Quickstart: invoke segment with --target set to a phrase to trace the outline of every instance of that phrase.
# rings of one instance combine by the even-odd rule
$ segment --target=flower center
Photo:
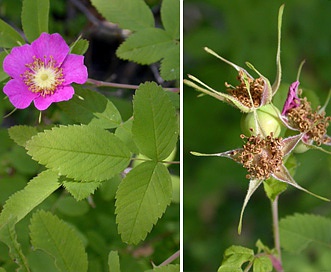
[[[238,79],[240,83],[238,86],[234,87],[227,83],[225,83],[225,85],[228,89],[227,88],[228,93],[234,97],[239,101],[245,106],[251,108],[256,107],[254,108],[258,108],[261,104],[262,97],[265,83],[263,79],[261,77],[256,79],[253,79],[247,76],[245,76],[243,71],[239,71],[239,74],[237,78]],[[249,87],[249,91],[248,93],[247,84]],[[253,106],[252,104],[252,100],[253,102]],[[250,91],[250,96],[249,94]],[[250,97],[251,94],[251,99]]]
[[[44,59],[33,57],[34,61],[30,64],[26,64],[27,69],[22,75],[23,81],[31,92],[35,93],[39,93],[40,95],[44,97],[48,95],[52,95],[58,88],[58,87],[62,85],[64,81],[63,70],[61,67],[57,67],[57,64],[51,55],[48,59],[44,55]]]
[[[279,171],[279,167],[281,166],[283,158],[283,153],[282,151],[283,145],[280,138],[274,138],[272,132],[271,135],[261,139],[260,135],[248,137],[244,135],[240,135],[242,139],[246,139],[246,143],[245,143],[236,160],[242,164],[244,168],[246,168],[249,174],[246,175],[246,178],[251,179],[265,180],[269,178],[274,172]]]

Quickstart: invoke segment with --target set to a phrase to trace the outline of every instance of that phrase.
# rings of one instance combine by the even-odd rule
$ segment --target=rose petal
[[[298,91],[299,81],[295,81],[290,85],[289,90],[286,101],[285,102],[281,115],[285,115],[290,109],[298,107],[300,104],[300,100],[298,96]]]
[[[88,75],[86,66],[84,64],[84,56],[72,54],[69,54],[63,63],[61,67],[63,68],[63,72],[65,80],[64,85],[67,85],[72,83],[73,82],[80,84],[84,84],[86,82]]]
[[[60,34],[56,33],[54,34],[42,33],[38,39],[33,42],[32,42],[31,46],[34,52],[36,57],[39,58],[44,59],[45,56],[48,57],[52,56],[55,61],[56,61],[58,65],[61,65],[64,60],[68,54],[70,49],[69,48],[65,41]]]
[[[13,78],[19,78],[21,74],[23,74],[27,69],[26,64],[32,63],[33,61],[33,56],[34,54],[32,49],[30,45],[26,44],[24,45],[19,47],[15,47],[12,49],[10,54],[6,56],[3,62],[3,68],[6,73]]]
[[[16,108],[21,109],[27,108],[31,103],[31,102],[39,95],[28,90],[26,86],[21,80],[17,79],[12,79],[4,86],[3,90],[4,92],[8,97],[10,101]]]
[[[48,108],[53,102],[57,102],[70,100],[73,97],[74,93],[74,88],[71,86],[66,86],[64,87],[59,89],[52,95],[51,95],[44,97],[40,96],[35,99],[34,102],[35,107],[39,110],[44,110]]]

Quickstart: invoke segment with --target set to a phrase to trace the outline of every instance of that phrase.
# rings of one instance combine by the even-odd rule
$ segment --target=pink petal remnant
[[[295,81],[295,82],[291,84],[289,90],[286,101],[285,102],[281,115],[285,116],[287,112],[291,109],[298,107],[300,104],[300,100],[298,96],[298,91],[299,81]]]
[[[84,57],[76,54],[70,54],[70,49],[60,34],[54,34],[42,33],[39,38],[32,42],[31,45],[27,44],[18,47],[14,47],[9,55],[4,59],[3,66],[4,71],[12,78],[4,87],[3,90],[8,97],[10,101],[16,108],[21,109],[27,108],[33,100],[35,107],[39,110],[45,110],[54,102],[66,101],[71,99],[74,94],[74,90],[70,83],[84,84],[88,76],[87,69],[84,63]]]

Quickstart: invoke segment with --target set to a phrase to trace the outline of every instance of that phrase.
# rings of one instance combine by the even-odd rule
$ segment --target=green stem
[[[283,272],[281,254],[280,238],[279,231],[279,227],[278,208],[278,200],[279,196],[278,194],[272,203],[272,214],[273,224],[274,242],[275,248],[277,252],[278,260],[281,267],[282,268],[274,268],[279,272]]]

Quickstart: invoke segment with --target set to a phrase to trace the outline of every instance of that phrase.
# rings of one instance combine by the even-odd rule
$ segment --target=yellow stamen
[[[39,58],[33,57],[34,61],[30,64],[26,64],[27,70],[21,75],[25,84],[31,92],[36,93],[40,93],[40,95],[44,97],[48,95],[52,95],[64,81],[63,70],[61,67],[58,67],[56,62],[51,55],[47,61],[45,55],[44,60]]]

